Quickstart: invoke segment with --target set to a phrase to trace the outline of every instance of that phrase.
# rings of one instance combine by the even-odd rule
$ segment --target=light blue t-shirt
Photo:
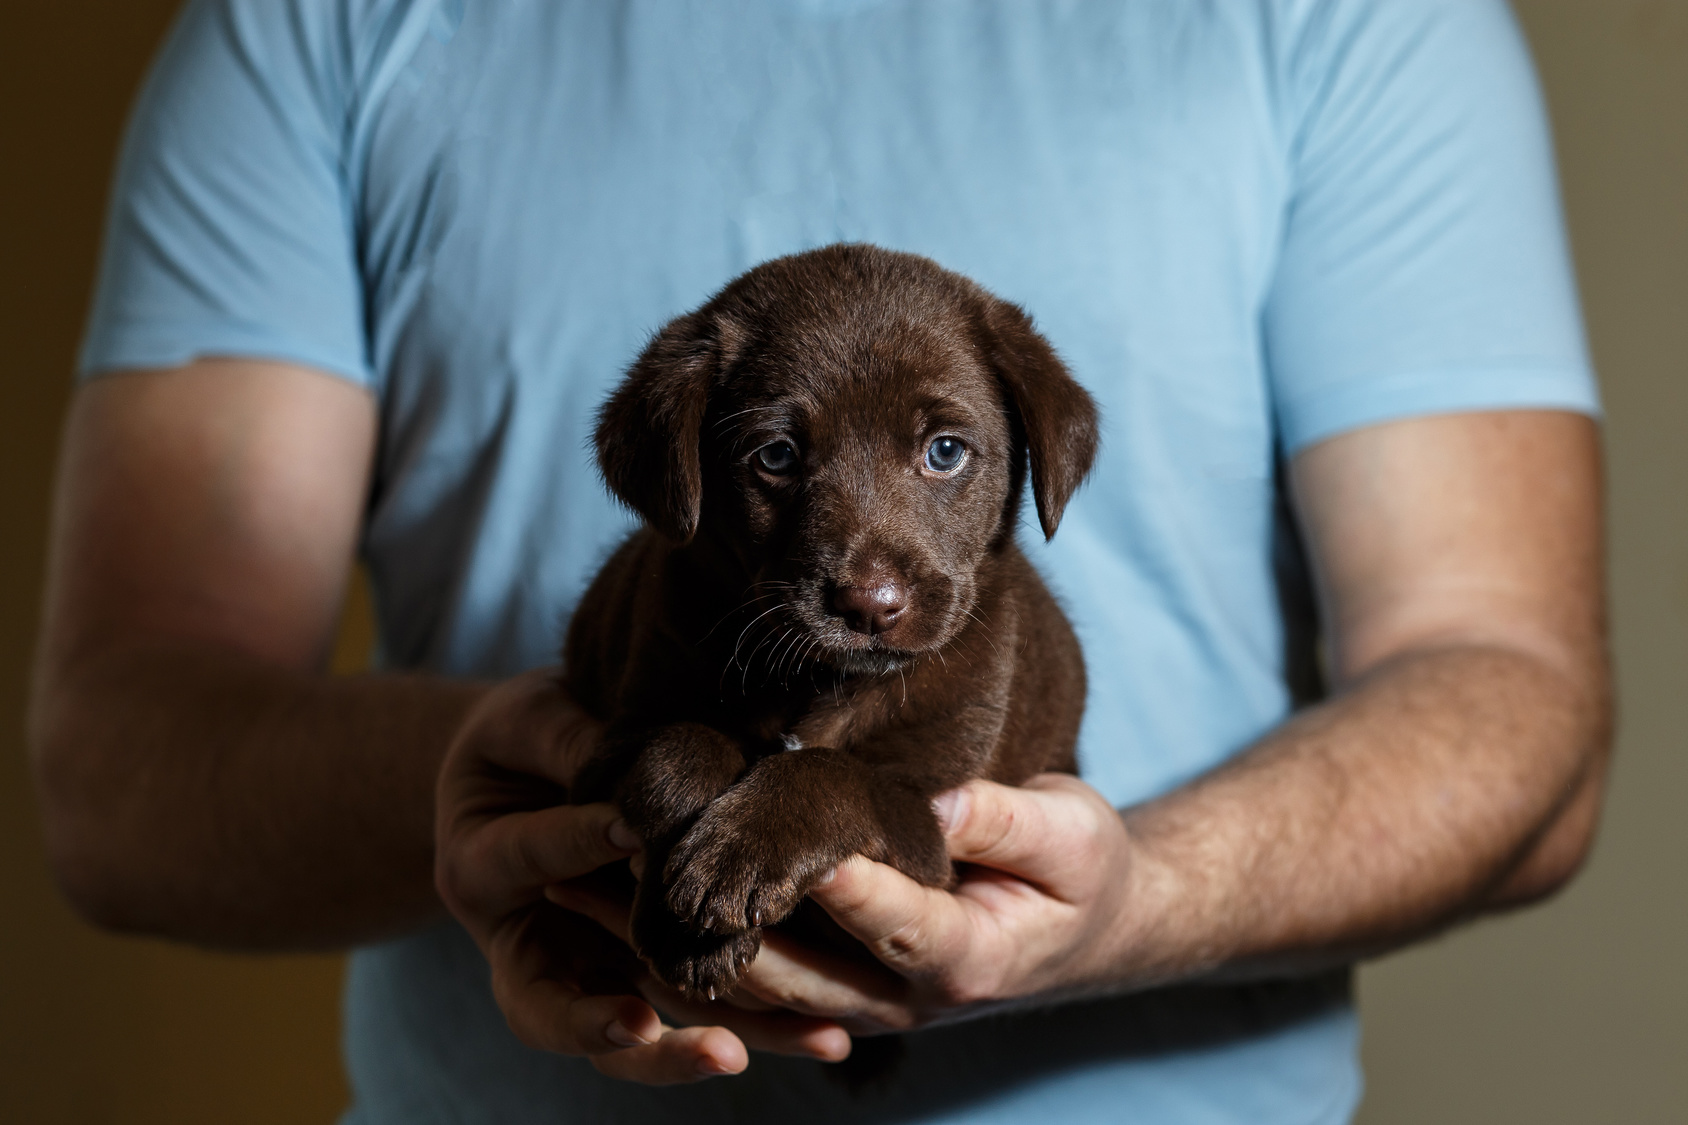
[[[851,239],[927,255],[1028,309],[1102,407],[1102,455],[1051,546],[1021,537],[1076,622],[1091,676],[1080,754],[1085,777],[1122,806],[1165,791],[1231,756],[1286,716],[1306,636],[1285,622],[1306,594],[1280,501],[1278,458],[1342,430],[1418,413],[1509,407],[1594,410],[1538,95],[1518,32],[1501,0],[629,0],[206,0],[189,4],[143,93],[123,156],[83,371],[175,365],[207,352],[293,359],[367,386],[378,397],[382,432],[362,548],[373,578],[385,665],[493,677],[553,660],[567,615],[600,561],[631,525],[598,484],[587,445],[592,413],[650,332],[759,260]],[[852,1100],[813,1063],[756,1056],[746,1076],[664,1091],[612,1083],[581,1062],[525,1050],[504,1027],[477,950],[454,925],[356,952],[345,1004],[356,1125],[438,1122],[674,1121],[1345,1122],[1359,1097],[1355,1023],[1343,977],[1243,988],[1197,988],[986,1021],[913,1036],[893,1088]]]

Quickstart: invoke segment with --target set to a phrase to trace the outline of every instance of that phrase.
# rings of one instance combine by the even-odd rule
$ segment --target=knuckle
[[[928,951],[927,932],[919,917],[909,919],[878,939],[876,951],[882,959],[893,965],[904,965],[921,960]]]
[[[1094,807],[1087,805],[1076,811],[1070,822],[1073,831],[1077,848],[1088,858],[1101,855],[1105,840],[1105,822]]]
[[[990,800],[982,802],[985,815],[978,817],[979,833],[978,842],[982,851],[989,853],[1002,849],[1013,839],[1020,826],[1020,817],[1013,801],[1001,799],[999,795],[993,794]]]
[[[756,998],[777,1008],[788,1009],[799,1012],[808,1012],[810,1004],[810,998],[796,986],[796,982],[781,979],[770,981],[756,980],[749,990]]]

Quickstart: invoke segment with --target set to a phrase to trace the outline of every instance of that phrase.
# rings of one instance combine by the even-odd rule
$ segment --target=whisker
[[[777,639],[786,635],[783,629],[780,633],[764,633],[749,652],[745,656],[742,662],[737,660],[737,647],[734,653],[734,663],[738,663],[741,668],[741,696],[747,692],[748,673],[755,662],[756,655],[763,647],[771,642],[777,643]]]
[[[776,674],[780,675],[781,679],[782,690],[787,689],[789,684],[789,665],[790,659],[804,639],[801,633],[795,633],[792,642],[781,657],[776,662]]]
[[[793,672],[801,671],[805,667],[810,655],[820,644],[819,639],[811,634],[797,654],[792,663]]]
[[[746,633],[758,622],[768,615],[777,611],[785,604],[781,601],[774,606],[758,615],[747,624],[736,639],[729,663],[737,663],[739,650]]]
[[[804,641],[800,634],[796,642],[792,644],[779,664],[779,672],[782,691],[789,691],[790,659]]]
[[[787,643],[795,640],[799,636],[788,626],[782,633],[779,642],[770,653],[765,666],[766,670],[765,682],[778,674],[779,657],[780,651]]]
[[[748,694],[747,682],[750,665],[756,653],[766,641],[768,637],[764,636],[757,643],[741,664],[741,679],[740,692],[741,696]],[[736,659],[736,648],[735,650],[735,661]]]
[[[991,646],[996,651],[998,656],[1002,657],[1002,651],[991,636],[989,627],[986,621],[978,615],[974,609],[970,608],[963,611],[965,615],[980,626],[979,633]]]
[[[811,635],[804,647],[797,661],[797,666],[800,668],[806,667],[812,653],[816,651],[820,644],[819,638]]]
[[[767,592],[747,599],[723,615],[698,641],[700,645],[710,637],[724,623],[735,614],[769,598],[778,596],[777,592]]]
[[[782,673],[782,686],[788,685],[790,673],[798,666],[795,659],[800,649],[806,648],[809,635],[805,630],[798,630],[795,641],[786,652],[784,657],[781,661]]]
[[[760,686],[765,686],[772,680],[772,654],[769,658],[759,661],[755,660],[758,653],[766,643],[776,650],[792,635],[793,631],[790,626],[785,626],[776,637],[771,634],[755,647],[747,658],[747,672],[749,664],[756,663],[761,669],[763,674]]]
[[[782,673],[785,668],[785,657],[791,654],[803,640],[803,631],[798,628],[787,628],[780,642],[768,656],[768,675],[765,682],[773,682],[773,677],[780,676],[780,689],[785,689],[785,678]]]

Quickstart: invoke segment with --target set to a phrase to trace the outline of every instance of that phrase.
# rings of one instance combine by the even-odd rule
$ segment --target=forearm
[[[99,652],[66,669],[43,669],[32,717],[32,743],[50,856],[62,886],[81,912],[103,926],[231,947],[329,947],[367,940],[425,922],[443,912],[433,888],[433,790],[440,760],[467,710],[484,690],[476,685],[412,675],[339,677],[297,672],[203,645],[161,642]]]
[[[1597,662],[1577,676],[1520,651],[1472,645],[1409,653],[1381,665],[1338,697],[1295,718],[1231,764],[1173,793],[1124,813],[1135,854],[1119,956],[1120,976],[1138,982],[1216,973],[1232,976],[1310,969],[1397,946],[1477,912],[1542,896],[1573,874],[1593,831],[1609,737],[1604,672]]]

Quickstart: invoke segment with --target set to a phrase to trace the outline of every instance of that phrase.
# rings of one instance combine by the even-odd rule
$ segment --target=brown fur
[[[601,412],[596,444],[607,485],[650,524],[627,540],[599,573],[574,616],[565,647],[566,684],[609,727],[604,751],[582,776],[574,800],[616,799],[647,845],[647,874],[634,899],[634,942],[659,978],[695,996],[726,991],[759,948],[761,928],[785,919],[824,872],[855,852],[893,865],[930,886],[953,880],[931,797],[975,777],[1016,784],[1043,770],[1070,770],[1085,690],[1081,654],[1068,622],[1013,540],[1027,464],[1043,532],[1053,535],[1067,501],[1090,467],[1097,439],[1095,407],[1021,311],[923,258],[856,245],[831,247],[762,264],[656,335]],[[967,449],[959,468],[926,454],[940,436],[957,438]]]

